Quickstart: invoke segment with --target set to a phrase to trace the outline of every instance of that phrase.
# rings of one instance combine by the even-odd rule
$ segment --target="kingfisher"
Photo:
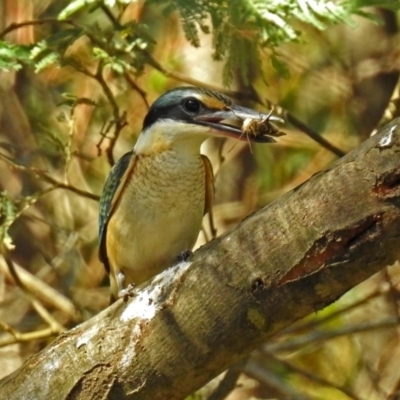
[[[179,87],[168,91],[153,103],[144,119],[142,130],[132,150],[121,157],[112,168],[106,180],[100,201],[99,226],[99,257],[110,276],[111,302],[127,295],[127,288],[141,284],[174,264],[184,254],[192,249],[200,231],[203,217],[210,209],[214,193],[213,171],[209,159],[200,153],[201,144],[210,136],[235,137],[241,140],[269,143],[275,142],[272,136],[281,136],[270,121],[278,121],[280,118],[234,104],[230,98],[214,90],[195,87]],[[251,119],[267,121],[269,128],[266,134],[243,136],[242,123]]]

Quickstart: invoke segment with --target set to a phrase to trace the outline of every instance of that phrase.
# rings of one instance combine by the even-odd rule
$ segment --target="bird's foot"
[[[186,261],[188,260],[191,255],[192,257],[193,252],[191,250],[187,249],[180,253],[177,257],[177,261],[179,262]]]
[[[118,298],[123,298],[125,302],[131,297],[134,297],[135,293],[135,285],[131,283],[127,286],[127,287],[119,291],[118,296]]]

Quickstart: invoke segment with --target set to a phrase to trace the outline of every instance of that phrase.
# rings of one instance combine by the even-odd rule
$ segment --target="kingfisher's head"
[[[256,142],[274,142],[273,135],[253,135],[248,138],[242,133],[243,121],[250,118],[260,120],[267,117],[269,121],[282,121],[277,117],[260,113],[251,109],[235,105],[230,98],[214,90],[195,87],[179,87],[168,91],[157,99],[150,108],[144,120],[142,132],[135,147],[135,151],[139,154],[148,152],[170,146],[180,144],[190,147],[199,147],[204,140],[212,136],[223,136],[234,137],[240,140],[250,140]]]

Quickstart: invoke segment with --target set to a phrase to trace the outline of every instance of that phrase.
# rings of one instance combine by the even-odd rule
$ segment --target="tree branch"
[[[4,398],[89,399],[96,398],[119,399],[181,399],[242,358],[270,337],[295,321],[332,303],[351,288],[400,257],[400,119],[397,119],[364,144],[280,199],[244,220],[237,228],[201,248],[190,261],[180,263],[159,275],[126,303],[121,300],[90,320],[61,335],[43,351],[31,358],[16,372],[0,381],[0,390]]]

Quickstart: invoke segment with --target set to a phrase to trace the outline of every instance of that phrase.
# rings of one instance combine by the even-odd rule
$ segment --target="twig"
[[[291,399],[302,400],[310,400],[311,398],[307,396],[301,394],[283,380],[279,378],[274,374],[272,372],[260,367],[254,363],[248,363],[245,369],[245,373],[251,377],[257,380],[266,386],[274,389],[281,394],[286,396],[285,398]]]
[[[147,108],[151,107],[150,106],[147,100],[147,93],[136,84],[132,79],[128,72],[126,72],[125,75],[124,74],[126,80],[133,90],[137,91],[144,102]]]
[[[4,154],[0,153],[0,158],[13,168],[19,170],[23,171],[33,176],[53,185],[53,188],[50,188],[51,190],[56,189],[65,189],[75,193],[79,195],[99,202],[100,197],[99,196],[81,189],[77,188],[73,186],[59,181],[47,174],[43,171],[33,167],[26,167],[22,165],[16,163]]]
[[[0,347],[4,347],[16,343],[26,342],[35,340],[46,339],[50,337],[58,335],[59,333],[54,331],[51,327],[40,330],[26,333],[22,333],[18,331],[15,331],[15,335],[12,337],[8,337],[0,338]]]
[[[324,332],[318,331],[305,335],[300,336],[287,342],[273,343],[267,344],[266,347],[267,351],[271,352],[282,351],[292,351],[309,344],[328,340],[336,337],[349,335],[359,333],[369,332],[376,330],[398,327],[399,322],[396,316],[379,322],[371,322],[350,326],[343,328]]]
[[[399,320],[400,322],[400,316],[398,304],[399,299],[398,301],[399,292],[397,288],[396,287],[398,286],[399,282],[394,283],[390,275],[388,267],[386,267],[384,271],[385,280],[387,281],[386,290],[390,302],[391,302],[394,312]]]
[[[53,317],[47,310],[34,296],[24,284],[21,280],[10,256],[8,250],[4,244],[1,244],[1,252],[3,256],[9,271],[11,275],[16,283],[30,300],[35,310],[42,319],[47,323],[52,334],[56,335],[67,330],[56,320]]]
[[[379,296],[386,294],[390,290],[389,285],[381,285],[373,291],[369,295],[365,295],[362,299],[339,309],[317,320],[313,320],[299,323],[300,324],[295,324],[280,332],[280,336],[283,334],[288,334],[292,335],[303,331],[309,331],[339,316],[341,316],[350,311],[363,305]],[[396,285],[400,282],[398,282],[394,285]]]
[[[74,305],[70,300],[50,286],[23,268],[13,262],[14,268],[20,280],[30,293],[34,294],[36,298],[38,298],[44,303],[57,310],[59,310],[67,315],[74,321],[79,321],[81,318],[78,311]],[[6,263],[0,259],[0,273],[5,274],[8,279],[12,279],[11,273],[7,267]]]
[[[0,320],[0,329],[8,333],[14,337],[15,339],[18,336],[19,332],[6,323]]]
[[[346,152],[338,148],[331,143],[315,131],[312,128],[301,121],[288,111],[281,108],[282,110],[282,115],[284,119],[285,119],[294,126],[325,148],[329,150],[339,157],[343,157],[346,153]]]
[[[101,133],[101,139],[96,147],[100,150],[100,146],[107,134],[113,126],[115,127],[113,136],[109,138],[110,144],[106,151],[108,160],[111,166],[114,164],[113,150],[120,133],[123,128],[128,124],[126,118],[126,111],[120,113],[119,107],[112,92],[103,76],[104,65],[102,61],[99,62],[95,73],[94,74],[74,59],[70,59],[70,63],[73,68],[87,76],[97,81],[100,85],[112,109],[113,119],[107,126],[105,132]]]
[[[97,70],[95,74],[95,78],[98,82],[102,88],[104,93],[108,100],[111,106],[113,114],[113,123],[115,127],[113,136],[110,139],[110,144],[106,151],[108,160],[111,166],[114,164],[113,150],[118,139],[120,133],[123,128],[128,124],[126,118],[126,111],[120,113],[119,107],[117,103],[111,90],[107,84],[103,76],[103,71],[104,65],[100,60]]]
[[[213,206],[211,204],[208,214],[209,226],[212,239],[215,239],[217,236],[217,229],[215,226],[213,210]]]
[[[235,388],[237,381],[245,366],[248,360],[248,357],[245,357],[243,360],[229,368],[217,387],[210,395],[207,400],[222,400],[226,398],[231,391]]]
[[[303,369],[297,367],[288,362],[281,359],[276,356],[270,352],[265,351],[265,349],[262,351],[267,354],[267,357],[271,359],[275,362],[284,366],[285,368],[305,377],[309,380],[317,383],[321,385],[333,388],[345,394],[350,398],[356,400],[360,400],[362,399],[348,389],[344,387],[337,385],[322,378]]]
[[[122,26],[118,19],[114,15],[111,11],[105,4],[101,4],[100,7],[100,8],[105,14],[116,29],[120,29]]]
[[[48,23],[58,23],[58,24],[62,23],[71,25],[76,26],[76,25],[73,21],[69,20],[61,20],[54,18],[42,18],[44,19],[35,20],[31,20],[25,21],[18,23],[12,23],[2,31],[0,33],[0,39],[2,39],[9,33],[13,31],[27,26],[38,25],[42,25]]]

